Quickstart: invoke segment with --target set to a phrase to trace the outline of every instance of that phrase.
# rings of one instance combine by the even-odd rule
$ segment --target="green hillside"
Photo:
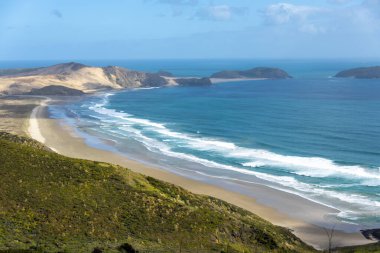
[[[1,133],[0,138],[0,252],[133,252],[132,247],[140,252],[314,252],[314,250],[303,243],[285,228],[277,227],[249,212],[217,199],[193,194],[179,187],[138,174],[121,167],[103,163],[68,158],[49,151],[41,145],[29,139]],[[8,251],[25,249],[29,251]]]

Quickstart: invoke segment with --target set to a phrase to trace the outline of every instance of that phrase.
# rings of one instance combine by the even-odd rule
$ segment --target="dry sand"
[[[49,147],[61,154],[71,157],[108,162],[126,167],[132,170],[182,187],[194,193],[207,195],[218,198],[248,210],[269,221],[274,224],[286,227],[293,230],[295,234],[307,243],[319,249],[326,248],[328,242],[325,230],[321,227],[313,225],[303,218],[297,218],[298,215],[304,217],[309,217],[311,222],[314,219],[319,219],[333,210],[302,198],[258,184],[254,184],[246,185],[247,189],[258,196],[266,196],[273,201],[278,201],[288,207],[286,212],[280,211],[267,205],[262,204],[257,202],[255,198],[238,193],[215,186],[186,178],[129,159],[122,155],[108,151],[98,149],[88,146],[81,137],[76,135],[74,129],[60,121],[48,118],[47,113],[46,106],[43,101],[40,106],[35,107],[30,114],[28,133],[37,140],[43,142]],[[353,233],[347,233],[340,231],[336,231],[333,240],[333,246],[343,246],[364,244],[373,242],[364,238],[359,232]]]

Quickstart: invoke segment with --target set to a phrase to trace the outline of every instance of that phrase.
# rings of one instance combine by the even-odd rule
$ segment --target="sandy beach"
[[[26,118],[28,125],[28,129],[24,128],[29,136],[43,143],[58,153],[71,157],[107,162],[120,165],[135,171],[182,187],[194,193],[207,195],[218,198],[248,210],[269,221],[277,225],[289,228],[300,238],[307,243],[319,249],[325,249],[328,243],[325,229],[315,225],[318,221],[323,220],[327,214],[337,212],[334,209],[315,203],[292,194],[273,189],[264,185],[258,184],[245,184],[246,190],[254,194],[257,198],[229,190],[213,185],[193,180],[150,166],[132,160],[121,154],[90,147],[85,142],[80,136],[76,135],[74,129],[59,120],[49,119],[47,111],[47,102],[51,103],[62,102],[62,100],[41,100],[40,104],[30,111],[30,118]],[[373,242],[364,238],[360,232],[348,233],[341,231],[335,231],[333,242],[333,246],[343,246],[364,244]],[[267,199],[268,203],[273,202],[284,206],[286,208],[278,209],[269,204],[258,203],[257,199]]]

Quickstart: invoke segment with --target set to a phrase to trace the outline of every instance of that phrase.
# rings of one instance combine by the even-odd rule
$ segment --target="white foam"
[[[297,190],[301,193],[307,194],[311,193],[315,195],[322,196],[338,200],[355,205],[365,206],[366,209],[371,209],[380,207],[380,202],[371,200],[364,196],[357,194],[350,194],[342,193],[334,191],[321,189],[317,186],[304,183],[300,182],[293,177],[283,176],[278,176],[252,171],[218,163],[204,159],[191,155],[178,152],[174,152],[166,148],[160,150],[165,154],[174,157],[183,159],[201,164],[207,167],[232,171],[234,171],[242,174],[251,175],[261,179],[281,185],[284,187]],[[302,195],[305,197],[306,195]]]
[[[169,156],[186,160],[190,162],[193,162],[201,164],[207,167],[237,172],[243,174],[254,176],[261,179],[281,185],[289,189],[294,189],[303,194],[302,196],[308,198],[307,194],[312,194],[332,198],[348,203],[358,205],[363,205],[370,209],[374,207],[380,207],[380,202],[371,200],[364,196],[357,194],[349,194],[336,192],[336,191],[320,189],[317,185],[312,185],[300,182],[294,178],[287,176],[277,176],[254,171],[223,164],[197,157],[193,155],[172,151],[169,146],[156,140],[147,137],[141,134],[141,130],[137,132],[139,139],[150,151],[158,151]],[[298,192],[290,191],[292,193],[296,193]]]
[[[148,126],[153,127],[159,128],[162,129],[166,129],[164,125],[162,124],[157,123],[144,119],[135,118],[131,117],[126,118],[127,121]]]
[[[105,115],[110,117],[114,117],[126,121],[137,124],[163,129],[165,128],[163,124],[156,123],[145,119],[136,118],[132,117],[134,115],[123,112],[119,112],[113,109],[109,109],[104,107],[108,102],[108,97],[114,94],[107,94],[105,97],[101,102],[89,107],[89,109],[94,111],[100,114]]]
[[[268,165],[262,162],[256,161],[257,162],[252,162],[242,163],[243,166],[248,167],[256,168],[265,166]]]
[[[337,177],[352,178],[358,179],[369,182],[370,185],[380,185],[380,172],[376,171],[356,165],[339,165],[328,159],[317,157],[309,157],[291,156],[283,155],[260,149],[250,149],[237,146],[233,143],[209,138],[203,138],[173,131],[164,126],[165,124],[153,122],[149,120],[132,117],[132,115],[124,112],[118,112],[112,109],[108,109],[104,107],[112,94],[107,94],[103,101],[89,108],[98,113],[123,120],[123,123],[134,124],[145,127],[149,127],[149,130],[161,135],[169,142],[170,138],[174,142],[180,143],[182,146],[198,150],[218,152],[223,156],[232,158],[245,160],[241,165],[254,168],[268,166],[276,167],[285,169],[299,175],[314,177],[328,177],[333,175]]]
[[[156,132],[165,136],[173,138],[188,147],[199,150],[219,152],[222,156],[233,158],[244,159],[249,161],[243,163],[243,166],[250,167],[254,167],[271,166],[283,168],[290,170],[299,175],[315,177],[327,177],[333,175],[340,177],[351,178],[354,176],[357,179],[371,179],[374,185],[374,180],[380,184],[380,172],[376,171],[356,165],[339,165],[328,159],[317,157],[310,157],[290,156],[278,154],[266,150],[245,148],[236,146],[234,143],[217,140],[209,138],[203,138],[195,137],[185,134],[169,130],[163,124],[159,124],[157,129],[152,129]],[[150,121],[148,125],[153,125]]]
[[[294,174],[315,177],[327,177],[332,176],[360,180],[359,185],[364,184],[376,186],[380,184],[380,171],[374,170],[356,165],[339,165],[328,159],[316,157],[287,156],[261,149],[253,149],[240,147],[233,143],[211,138],[203,138],[170,130],[164,124],[155,122],[145,119],[141,119],[127,113],[105,108],[108,101],[108,95],[103,101],[90,107],[91,110],[108,117],[103,121],[111,124],[118,123],[120,131],[114,133],[119,135],[125,133],[125,136],[133,138],[142,143],[148,150],[165,154],[165,155],[201,164],[207,167],[237,172],[241,174],[250,175],[278,185],[290,192],[300,194],[304,197],[315,199],[325,198],[334,199],[354,206],[359,210],[372,212],[374,208],[380,209],[380,202],[359,194],[352,194],[331,190],[326,186],[324,189],[318,185],[312,185],[301,182],[291,176],[278,176],[255,171],[253,168],[268,166],[279,168],[287,172],[293,172]],[[197,150],[211,151],[223,157],[227,157],[241,160],[242,167],[238,167],[219,163],[205,159],[189,154],[173,151],[170,144]],[[147,137],[145,131],[158,134],[163,141]],[[135,129],[136,125],[139,129]]]

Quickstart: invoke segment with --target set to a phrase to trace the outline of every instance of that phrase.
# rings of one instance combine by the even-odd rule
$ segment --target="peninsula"
[[[211,85],[209,78],[192,78],[170,77],[170,73],[162,71],[155,73],[142,72],[116,66],[100,67],[95,67],[73,62],[70,62],[47,67],[20,69],[10,69],[0,70],[0,94],[7,95],[31,94],[36,95],[42,94],[49,95],[77,95],[81,92],[86,93],[90,93],[107,90],[114,90],[126,88],[131,88],[154,87],[184,85],[188,86],[197,85]],[[46,89],[40,90],[42,88]]]
[[[288,73],[283,70],[276,68],[259,67],[247,70],[238,71],[234,70],[221,71],[213,74],[209,77],[176,77],[171,73],[163,70],[154,73],[132,70],[117,66],[98,67],[90,66],[74,62],[68,62],[47,67],[33,68],[4,69],[0,71],[0,95],[80,95],[86,93],[92,93],[107,90],[115,90],[127,88],[159,87],[166,86],[207,86],[219,82],[242,80],[281,79],[293,78]]]

